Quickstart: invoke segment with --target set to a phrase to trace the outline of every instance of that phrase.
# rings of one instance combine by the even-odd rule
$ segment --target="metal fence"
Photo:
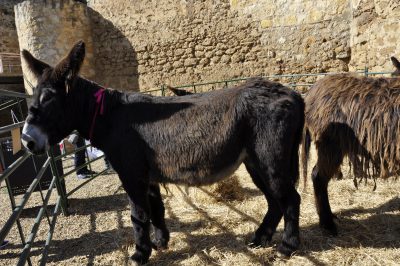
[[[307,73],[293,74],[271,75],[259,76],[267,79],[279,82],[286,86],[290,87],[297,90],[302,93],[306,93],[307,90],[314,84],[316,80],[325,76],[343,73],[349,73],[347,72],[325,72],[323,73]],[[237,78],[225,80],[201,83],[197,83],[174,86],[172,88],[187,90],[194,93],[206,92],[239,84],[253,77],[244,77],[242,78]],[[386,71],[380,72],[371,71],[367,68],[356,71],[351,73],[355,73],[366,76],[374,76],[378,75],[387,76],[392,75],[393,72]],[[157,96],[165,96],[169,94],[167,85],[161,85],[161,87],[144,91],[145,93]]]
[[[0,53],[0,74],[9,74],[7,75],[14,74],[21,74],[22,72],[20,57],[20,55],[15,53]]]
[[[5,181],[13,210],[11,215],[1,229],[0,234],[0,244],[5,239],[14,224],[16,224],[23,247],[17,265],[24,265],[27,261],[28,265],[32,265],[30,258],[30,251],[34,243],[42,219],[46,215],[49,228],[43,250],[40,265],[45,265],[47,260],[50,246],[55,229],[58,216],[62,211],[64,215],[68,215],[68,197],[98,176],[104,173],[107,169],[103,170],[69,191],[67,191],[65,184],[65,178],[69,175],[84,167],[89,166],[91,170],[92,163],[104,157],[104,155],[93,160],[89,160],[84,164],[65,173],[59,173],[56,163],[60,160],[64,160],[68,156],[86,148],[91,145],[87,145],[78,149],[55,156],[51,149],[47,155],[47,159],[33,180],[20,201],[16,203],[8,177],[26,160],[32,155],[25,153],[8,166],[0,176],[0,182]],[[38,212],[29,234],[26,239],[19,217],[35,189],[39,186],[44,173],[49,166],[53,176],[46,194],[40,189],[42,204]],[[335,73],[317,73],[313,74],[302,74],[270,75],[264,77],[272,80],[279,81],[284,84],[295,89],[304,88],[309,88],[318,78]],[[180,89],[189,90],[195,93],[218,89],[240,83],[248,79],[247,77],[227,80],[183,85],[174,87]],[[0,96],[6,96],[14,99],[0,105],[0,110],[16,105],[21,105],[21,99],[31,97],[26,94],[0,90]],[[168,87],[164,85],[159,88],[146,91],[146,93],[163,96],[167,95]],[[23,122],[5,126],[0,128],[0,134],[4,133],[23,126]],[[390,75],[392,72],[370,72],[366,68],[365,70],[356,72],[366,76],[375,75]],[[54,208],[49,211],[49,200],[55,187],[57,191],[57,196]]]
[[[65,216],[68,214],[68,197],[98,176],[104,173],[106,169],[92,176],[68,192],[65,185],[65,177],[87,166],[91,169],[91,164],[96,161],[104,157],[104,155],[88,161],[84,164],[65,173],[59,173],[56,163],[61,160],[72,154],[87,148],[91,145],[86,145],[71,152],[62,154],[57,156],[54,155],[52,149],[47,153],[47,158],[34,178],[18,204],[13,193],[13,189],[8,178],[14,172],[29,158],[33,156],[25,152],[11,164],[4,171],[0,176],[0,182],[5,181],[11,204],[12,212],[0,232],[0,244],[4,241],[14,224],[16,224],[20,238],[23,247],[17,265],[25,265],[25,263],[32,265],[30,258],[30,251],[35,241],[39,227],[44,216],[46,216],[49,229],[42,253],[42,257],[40,261],[40,265],[45,265],[47,260],[51,241],[56,226],[57,218],[61,210]],[[32,194],[38,187],[42,200],[42,205],[39,210],[30,231],[26,238],[20,219],[21,214],[28,202]],[[11,107],[16,104],[21,105],[21,99],[30,97],[29,95],[8,91],[0,90],[0,96],[14,98],[5,106],[0,106],[0,110]],[[53,176],[45,196],[40,186],[43,175],[49,166]],[[17,128],[19,129],[23,126],[24,122],[20,122],[0,128],[0,135]],[[55,187],[57,191],[57,196],[54,208],[49,210],[49,201]],[[86,157],[89,157],[86,152]]]

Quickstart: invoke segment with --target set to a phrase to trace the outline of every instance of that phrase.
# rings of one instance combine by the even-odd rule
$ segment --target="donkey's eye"
[[[43,104],[45,102],[50,100],[53,96],[53,94],[48,92],[44,93],[42,93],[39,100],[40,100],[40,103]]]

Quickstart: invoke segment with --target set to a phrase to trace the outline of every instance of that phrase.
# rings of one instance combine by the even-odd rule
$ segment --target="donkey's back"
[[[144,96],[140,94],[122,95],[126,106],[119,116],[130,117],[130,121],[126,123],[132,131],[127,130],[125,140],[140,137],[145,143],[144,151],[136,151],[146,155],[146,162],[151,165],[149,169],[150,177],[153,182],[181,183],[192,185],[203,185],[213,183],[232,174],[244,160],[257,157],[257,153],[262,153],[265,158],[266,168],[274,168],[277,163],[276,157],[279,152],[279,158],[284,158],[283,163],[297,148],[303,123],[304,106],[301,97],[295,92],[279,84],[262,79],[253,79],[238,87],[225,89],[206,93],[189,95],[180,97],[158,97]],[[295,179],[296,175],[292,171],[289,175]],[[119,129],[117,133],[121,137]]]

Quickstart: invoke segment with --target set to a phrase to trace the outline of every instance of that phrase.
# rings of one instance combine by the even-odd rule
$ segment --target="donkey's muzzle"
[[[24,147],[30,152],[34,154],[41,154],[45,152],[48,145],[47,144],[47,136],[36,126],[25,123],[24,127],[22,132],[21,141]]]
[[[31,137],[31,136],[24,134],[22,134],[21,140],[24,147],[28,149],[28,150],[32,152],[35,148],[36,144],[34,140]]]

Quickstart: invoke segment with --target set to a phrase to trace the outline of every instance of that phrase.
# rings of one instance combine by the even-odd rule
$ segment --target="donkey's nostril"
[[[27,146],[28,149],[32,151],[34,149],[35,145],[36,144],[32,141],[28,141]]]

